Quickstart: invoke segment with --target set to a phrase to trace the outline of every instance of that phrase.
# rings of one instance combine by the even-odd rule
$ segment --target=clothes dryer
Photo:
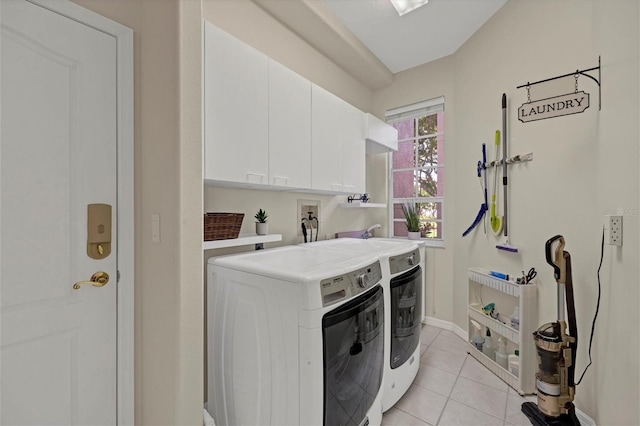
[[[298,424],[351,425],[380,425],[382,416],[380,392],[384,366],[384,304],[381,266],[376,256],[360,253],[347,256],[340,252],[312,250],[298,245],[209,259],[208,267],[208,408],[217,424],[290,425]]]
[[[382,268],[386,318],[385,325],[385,364],[382,395],[382,408],[384,412],[390,409],[406,392],[415,378],[419,369],[420,359],[420,342],[423,298],[422,277],[419,249],[416,243],[408,241],[395,241],[374,238],[367,239],[340,238],[304,245],[311,248],[340,251],[346,254],[357,252],[378,256]]]

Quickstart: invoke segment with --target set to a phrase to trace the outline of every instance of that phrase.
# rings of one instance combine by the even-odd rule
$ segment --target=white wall
[[[424,89],[439,81],[447,87],[453,83],[453,99],[446,97],[447,120],[453,119],[454,131],[446,130],[447,166],[456,179],[447,181],[447,206],[455,205],[444,218],[452,222],[454,238],[446,241],[451,263],[437,263],[436,275],[442,288],[452,288],[452,320],[466,329],[467,267],[486,266],[514,274],[533,266],[539,271],[539,323],[556,318],[556,286],[551,269],[544,260],[544,241],[556,234],[564,234],[572,260],[579,334],[577,374],[581,374],[588,361],[587,348],[597,296],[596,272],[600,257],[600,243],[605,216],[619,211],[624,217],[624,247],[605,246],[602,273],[602,299],[592,352],[594,363],[577,390],[576,405],[600,424],[640,424],[638,408],[640,378],[638,325],[639,193],[639,47],[639,4],[636,0],[540,1],[510,0],[500,11],[449,59],[445,68],[439,61],[420,68],[420,75],[412,79],[417,92],[427,97]],[[534,161],[509,167],[509,226],[511,243],[520,250],[516,255],[493,248],[504,239],[484,234],[481,228],[466,238],[460,236],[483,202],[474,171],[483,141],[491,148],[495,130],[501,128],[501,93],[507,93],[509,109],[509,155],[534,151]],[[602,56],[602,111],[597,111],[598,95],[596,83],[585,77],[579,78],[579,88],[591,94],[591,107],[581,114],[523,124],[517,120],[517,108],[526,101],[526,91],[515,86],[598,65],[598,55]],[[392,87],[374,94],[374,104],[378,111],[420,100],[400,86],[401,100],[388,95],[395,90],[400,73]],[[573,92],[573,77],[549,84],[532,87],[532,99]]]
[[[282,64],[362,110],[367,111],[370,106],[372,94],[371,90],[326,57],[250,0],[201,0],[203,4],[203,15],[205,19]]]
[[[202,424],[203,377],[202,373],[203,337],[201,218],[202,200],[200,116],[200,39],[201,3],[190,0],[74,0],[78,4],[134,30],[135,186],[135,425],[190,425]],[[153,213],[160,214],[161,242],[152,244],[150,218]]]
[[[346,201],[341,197],[303,193],[283,192],[274,192],[259,190],[223,188],[205,185],[205,211],[226,211],[245,214],[242,227],[240,233],[255,233],[255,222],[254,215],[260,207],[268,212],[269,233],[282,234],[284,239],[279,243],[268,243],[266,247],[303,243],[302,236],[297,235],[299,228],[300,222],[296,215],[298,200],[311,200],[320,202],[320,232],[318,240],[326,239],[327,234],[333,239],[336,232],[366,229],[373,224],[371,220],[378,220],[374,223],[384,224],[385,217],[376,218],[376,214],[371,212],[364,213],[364,209],[350,209],[340,208],[338,204]],[[386,216],[386,209],[366,209],[377,211],[378,216],[382,215]],[[218,255],[218,251],[209,251],[214,255]],[[317,233],[314,228],[314,240]]]
[[[395,74],[393,85],[374,93],[372,113],[384,118],[385,110],[434,98],[444,95],[445,101],[445,204],[443,211],[444,226],[443,233],[446,243],[446,248],[426,248],[426,299],[425,312],[427,316],[434,317],[448,321],[453,321],[453,275],[454,235],[459,232],[454,221],[454,213],[457,209],[456,198],[456,191],[452,190],[457,179],[454,167],[456,156],[452,155],[456,138],[457,122],[454,78],[452,70],[455,66],[455,56],[449,56],[433,62]],[[476,209],[466,220],[471,223],[482,200],[478,199]]]

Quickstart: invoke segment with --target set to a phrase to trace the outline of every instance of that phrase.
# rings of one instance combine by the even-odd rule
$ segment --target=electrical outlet
[[[622,216],[609,216],[609,245],[622,246],[622,227],[623,223]]]

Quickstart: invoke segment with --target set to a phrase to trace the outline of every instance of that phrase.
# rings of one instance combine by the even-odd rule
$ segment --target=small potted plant
[[[257,213],[255,214],[256,224],[256,233],[259,235],[267,235],[268,233],[268,226],[267,221],[268,215],[265,210],[259,209]]]
[[[418,208],[413,204],[402,204],[402,210],[404,215],[407,228],[408,232],[408,239],[421,239],[420,224],[420,217]]]

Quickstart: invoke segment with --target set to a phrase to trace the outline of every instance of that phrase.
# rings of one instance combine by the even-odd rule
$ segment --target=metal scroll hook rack
[[[586,76],[596,82],[598,86],[599,96],[598,95],[599,106],[599,110],[601,110],[601,58],[599,55],[598,60],[598,66],[586,69],[580,70],[579,69],[574,72],[534,82],[528,82],[525,84],[516,87],[518,88],[516,89],[525,88],[526,86],[528,93],[530,86],[543,83],[562,78],[573,76],[576,78],[576,92],[577,90],[577,80],[580,75]],[[587,73],[598,70],[598,76],[597,78]],[[530,102],[530,96],[529,99]]]

